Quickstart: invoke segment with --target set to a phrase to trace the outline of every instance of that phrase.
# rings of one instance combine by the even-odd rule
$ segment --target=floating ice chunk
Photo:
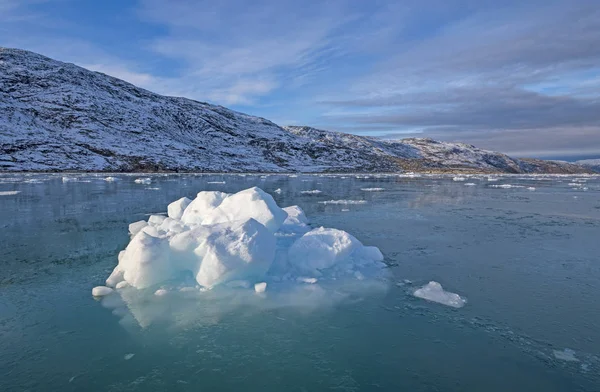
[[[490,187],[497,188],[509,189],[512,188],[523,188],[524,186],[508,184],[502,184],[500,185],[490,185]]]
[[[6,196],[15,195],[21,193],[21,191],[0,191],[0,196]]]
[[[97,286],[92,289],[92,295],[98,297],[105,296],[111,294],[113,291],[113,289],[109,287],[103,286]]]
[[[278,194],[282,193],[282,192],[281,188],[278,188],[273,191],[273,192]]]
[[[527,190],[531,191],[535,191],[537,189],[534,187],[528,187]]]
[[[468,186],[474,186],[477,184],[473,183],[466,183],[463,185]]]
[[[149,178],[138,178],[134,180],[135,183],[149,185],[147,184],[151,184],[152,180],[152,179],[148,177]]]
[[[314,272],[333,267],[335,264],[348,257],[358,248],[363,246],[356,238],[344,231],[335,229],[320,227],[305,234],[294,243],[290,248],[288,252],[288,257],[290,264],[301,271]]]
[[[383,191],[386,189],[384,188],[372,187],[374,188],[361,188],[362,191],[372,192],[376,192]]]
[[[77,181],[77,178],[73,177],[71,177],[63,176],[62,178],[62,182],[65,183],[75,181]]]
[[[328,205],[328,204],[339,205],[337,204],[346,205],[352,205],[365,204],[368,202],[365,200],[331,200],[327,201],[320,201],[317,203]]]
[[[243,222],[238,221],[216,226],[214,231],[206,238],[194,252],[197,256],[201,257],[202,261],[195,275],[197,283],[206,287],[212,287],[218,284],[234,280],[257,278],[264,276],[269,269],[274,259],[276,242],[274,234],[254,219],[250,219]]]
[[[284,225],[305,225],[309,222],[303,210],[298,206],[289,206],[282,209],[288,214],[284,222]]]
[[[466,181],[466,178],[461,176],[455,176],[454,178],[453,176],[453,181]]]
[[[215,191],[204,191],[198,193],[196,198],[187,206],[182,215],[181,219],[186,225],[201,224],[204,219],[221,204],[223,200],[229,196],[227,193]]]
[[[244,221],[251,218],[257,221],[273,232],[276,232],[286,219],[287,213],[277,205],[272,196],[257,187],[253,187],[239,192],[225,198],[219,206],[213,210],[202,222],[203,225],[219,223],[230,222],[239,220]]]
[[[464,306],[467,301],[459,295],[451,292],[444,291],[440,283],[432,281],[426,285],[414,291],[413,296],[424,299],[430,301],[457,308],[460,308]]]
[[[104,181],[109,182],[114,182],[118,179],[115,177],[109,176],[104,178]]]
[[[556,358],[563,361],[573,362],[577,362],[580,360],[579,359],[575,357],[575,351],[571,349],[567,348],[563,349],[565,350],[553,350],[553,353],[555,357]]]
[[[314,195],[322,193],[322,191],[320,190],[314,189],[316,190],[309,190],[299,192],[302,194]]]
[[[499,180],[498,178],[490,177],[488,177],[487,180],[489,182],[494,182]]]
[[[130,354],[126,354],[124,357],[125,360],[129,360],[133,358],[136,355],[132,353],[128,353]]]
[[[260,283],[256,283],[254,286],[255,292],[260,293],[264,293],[266,290],[267,284],[266,282],[262,282]]]
[[[342,212],[348,212],[351,210],[347,209],[341,209]]]
[[[227,182],[223,181],[211,181],[207,182],[207,184],[224,184]]]
[[[175,219],[181,219],[185,210],[189,205],[193,201],[187,197],[183,197],[173,202],[168,205],[168,217]]]

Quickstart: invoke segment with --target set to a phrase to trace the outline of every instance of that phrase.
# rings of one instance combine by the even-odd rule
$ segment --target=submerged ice
[[[117,266],[106,281],[106,286],[122,290],[150,288],[157,293],[176,285],[186,284],[201,292],[218,286],[255,288],[247,291],[263,292],[274,283],[302,284],[341,279],[361,280],[371,277],[381,277],[385,266],[382,255],[378,248],[365,246],[357,239],[345,231],[323,227],[311,229],[306,216],[299,206],[280,208],[271,195],[255,187],[232,194],[204,191],[198,193],[195,199],[181,198],[168,205],[168,215],[151,215],[147,220],[129,224],[130,242],[119,255]],[[93,293],[105,295],[110,291],[96,288]]]

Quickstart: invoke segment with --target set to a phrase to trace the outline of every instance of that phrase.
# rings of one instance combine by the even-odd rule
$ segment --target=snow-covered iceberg
[[[255,295],[253,288],[258,292],[270,291],[272,281],[276,287],[283,282],[297,285],[335,280],[345,278],[356,280],[385,275],[383,257],[378,248],[365,246],[356,238],[341,230],[320,227],[311,229],[308,219],[299,206],[280,208],[271,195],[255,187],[232,194],[220,192],[199,192],[194,200],[184,197],[167,205],[168,216],[151,215],[147,221],[135,222],[129,225],[130,241],[126,248],[119,254],[117,266],[106,281],[106,286],[120,290],[148,289],[153,292],[188,284],[188,290],[205,291],[219,286],[232,287],[246,287],[249,295]],[[95,294],[110,294],[109,290],[95,289]]]

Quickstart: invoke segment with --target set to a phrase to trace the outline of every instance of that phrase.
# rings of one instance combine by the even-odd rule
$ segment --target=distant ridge
[[[145,171],[260,172],[385,172],[404,171],[427,172],[550,173],[583,173],[592,171],[588,166],[532,159],[514,159],[504,154],[482,150],[470,145],[415,138],[390,141],[304,127],[281,127],[268,120],[233,111],[224,107],[177,97],[161,96],[116,78],[23,50],[0,48],[0,171]]]

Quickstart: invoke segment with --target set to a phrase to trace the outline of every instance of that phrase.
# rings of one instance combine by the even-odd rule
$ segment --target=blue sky
[[[472,143],[478,146],[524,156],[559,157],[600,156],[600,0],[491,1],[479,0],[364,1],[360,0],[255,1],[121,0],[0,0],[0,46],[26,49],[115,76],[161,94],[176,95],[214,103],[267,118],[281,125],[308,125],[326,129],[390,138],[417,136]]]

